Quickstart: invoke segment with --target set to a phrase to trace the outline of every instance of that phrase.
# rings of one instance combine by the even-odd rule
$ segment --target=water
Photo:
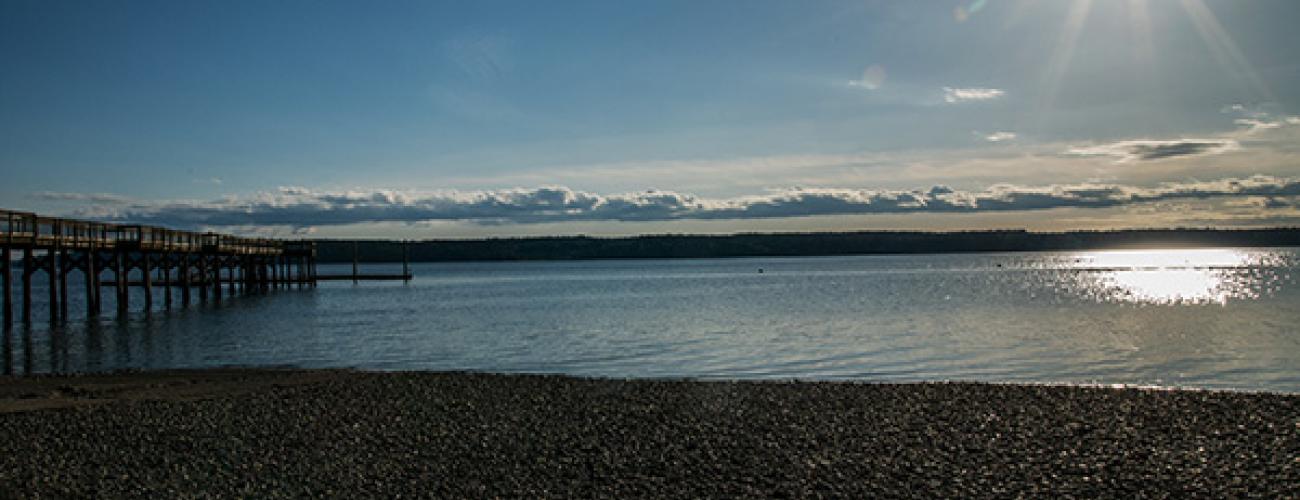
[[[793,378],[880,381],[958,380],[1149,385],[1300,392],[1300,252],[1292,248],[836,257],[417,264],[412,283],[322,283],[317,289],[278,291],[165,312],[158,296],[153,314],[141,313],[138,289],[129,319],[116,319],[110,293],[105,295],[104,320],[86,321],[79,288],[72,288],[71,319],[66,326],[50,328],[38,285],[34,327],[18,327],[4,337],[4,371],[23,373],[243,365],[357,368],[383,370],[459,370],[560,373],[612,377]],[[351,266],[322,266],[322,273],[348,273]],[[381,265],[367,265],[365,271],[393,270]]]

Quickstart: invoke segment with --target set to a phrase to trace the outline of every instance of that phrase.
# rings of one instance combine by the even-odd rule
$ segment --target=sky
[[[1045,231],[1139,227],[1266,227],[1300,224],[1300,2],[1187,0],[683,1],[448,2],[224,1],[0,1],[0,207],[49,214],[246,234],[397,238],[460,238],[537,235],[1016,228]]]

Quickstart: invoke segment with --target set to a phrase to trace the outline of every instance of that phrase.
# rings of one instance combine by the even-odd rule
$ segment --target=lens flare
[[[954,9],[953,15],[955,20],[960,23],[968,20],[972,16],[984,8],[987,3],[987,0],[976,0],[964,6],[959,6]]]
[[[861,79],[850,81],[850,86],[861,87],[870,90],[878,90],[883,86],[887,76],[885,68],[879,65],[873,64],[865,69]]]

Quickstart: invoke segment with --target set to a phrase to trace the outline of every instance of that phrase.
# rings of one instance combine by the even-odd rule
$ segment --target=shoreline
[[[96,372],[37,373],[21,375],[0,375],[0,414],[74,407],[137,400],[186,400],[240,394],[295,385],[320,382],[351,375],[443,375],[564,378],[597,382],[622,382],[728,384],[808,384],[886,386],[953,385],[1070,389],[1172,392],[1200,392],[1300,398],[1300,393],[1265,389],[1099,383],[990,381],[974,380],[901,380],[782,378],[623,377],[574,375],[557,372],[502,372],[471,370],[373,370],[361,368],[303,368],[292,366],[255,366],[231,365],[205,368],[130,369]]]
[[[1282,497],[1300,494],[1300,394],[1193,389],[950,382],[893,383],[862,381],[627,379],[465,372],[370,372],[347,370],[224,368],[0,378],[0,490],[31,496],[146,496],[155,491],[175,495],[421,495],[467,497],[874,495],[974,496],[1159,494]]]

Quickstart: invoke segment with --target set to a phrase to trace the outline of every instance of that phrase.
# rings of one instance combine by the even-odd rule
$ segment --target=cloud
[[[1234,120],[1234,123],[1245,128],[1244,133],[1251,134],[1257,132],[1277,129],[1288,126],[1300,125],[1300,117],[1292,116],[1279,117],[1275,119],[1268,116],[1257,118],[1241,118]]]
[[[1282,121],[1268,121],[1251,118],[1240,118],[1233,121],[1238,125],[1245,126],[1251,131],[1264,130],[1280,128],[1285,123]]]
[[[1295,197],[1262,197],[1258,199],[1258,206],[1268,209],[1300,208],[1300,200]]]
[[[1005,96],[1005,90],[990,88],[962,88],[944,87],[944,101],[948,103],[955,103],[973,101],[982,101],[995,99]]]
[[[466,221],[482,225],[588,221],[645,221],[762,219],[833,215],[1002,212],[1068,208],[1104,208],[1174,200],[1244,197],[1284,197],[1300,195],[1300,179],[1259,176],[1204,182],[1167,183],[1151,187],[1098,183],[1062,184],[1041,186],[995,185],[981,191],[962,191],[943,186],[912,190],[856,189],[833,188],[791,189],[744,197],[713,199],[665,190],[607,195],[578,191],[559,186],[488,191],[419,193],[384,190],[335,192],[283,187],[276,192],[204,202],[139,203],[123,207],[93,207],[78,213],[82,216],[184,228],[278,226],[295,228],[380,222]]]
[[[79,193],[42,191],[33,193],[29,196],[34,199],[46,201],[68,201],[89,202],[108,205],[125,205],[135,203],[136,200],[125,196],[107,193]]]
[[[1000,131],[989,134],[983,138],[990,142],[1004,142],[1013,140],[1017,138],[1017,134],[1013,132]]]
[[[1241,149],[1237,141],[1225,139],[1180,139],[1178,140],[1129,140],[1094,146],[1073,148],[1067,151],[1067,154],[1082,156],[1113,156],[1120,162],[1159,160],[1180,157],[1216,154]]]
[[[1244,128],[1239,134],[1248,135],[1258,132],[1277,129],[1288,126],[1300,125],[1300,117],[1294,116],[1278,116],[1273,110],[1277,108],[1276,103],[1266,104],[1249,105],[1236,104],[1223,108],[1222,112],[1239,115],[1241,117],[1234,120],[1235,124]]]

